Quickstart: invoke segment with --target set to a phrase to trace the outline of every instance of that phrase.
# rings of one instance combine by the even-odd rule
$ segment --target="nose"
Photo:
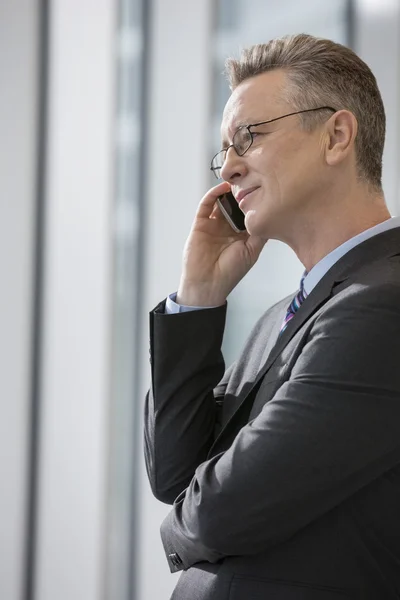
[[[243,156],[239,156],[232,145],[227,150],[224,163],[221,169],[220,174],[221,178],[228,182],[232,182],[245,175],[247,169],[246,160]]]

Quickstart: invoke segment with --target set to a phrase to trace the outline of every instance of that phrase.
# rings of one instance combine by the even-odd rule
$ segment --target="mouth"
[[[256,188],[251,188],[243,194],[241,192],[238,196],[238,203],[239,207],[240,207],[242,203],[252,195],[255,191],[259,189],[259,187],[254,187]]]

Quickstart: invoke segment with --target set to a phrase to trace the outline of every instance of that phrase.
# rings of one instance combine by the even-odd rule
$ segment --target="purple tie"
[[[304,288],[304,280],[307,274],[307,271],[304,271],[303,275],[300,282],[300,287],[299,291],[293,299],[287,311],[287,313],[280,330],[280,335],[284,331],[287,326],[289,322],[294,316],[297,311],[307,296],[307,294]]]

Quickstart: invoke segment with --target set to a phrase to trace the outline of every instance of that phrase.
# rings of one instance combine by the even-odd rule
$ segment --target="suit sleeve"
[[[174,500],[189,484],[194,475],[196,467],[205,461],[209,450],[221,425],[222,400],[231,369],[226,370],[221,350],[226,314],[226,306],[178,314],[164,314],[164,301],[150,315],[150,342],[151,386],[145,400],[144,415],[144,453],[147,472],[154,497],[165,503],[172,504]]]
[[[225,556],[257,554],[285,541],[306,526],[343,502],[400,462],[400,294],[398,286],[386,284],[378,289],[355,284],[348,292],[330,300],[318,316],[288,379],[265,405],[259,415],[240,430],[230,448],[198,466],[188,488],[180,494],[161,526],[161,537],[167,554],[178,553],[181,565],[170,565],[171,572],[187,568],[199,561],[216,562]]]

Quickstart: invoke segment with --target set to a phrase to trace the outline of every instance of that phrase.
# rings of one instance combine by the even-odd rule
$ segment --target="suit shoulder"
[[[336,302],[340,303],[344,302],[367,303],[384,302],[395,303],[400,307],[400,257],[390,257],[397,260],[386,259],[383,261],[377,261],[365,266],[356,273],[334,287],[333,294],[336,298]]]

